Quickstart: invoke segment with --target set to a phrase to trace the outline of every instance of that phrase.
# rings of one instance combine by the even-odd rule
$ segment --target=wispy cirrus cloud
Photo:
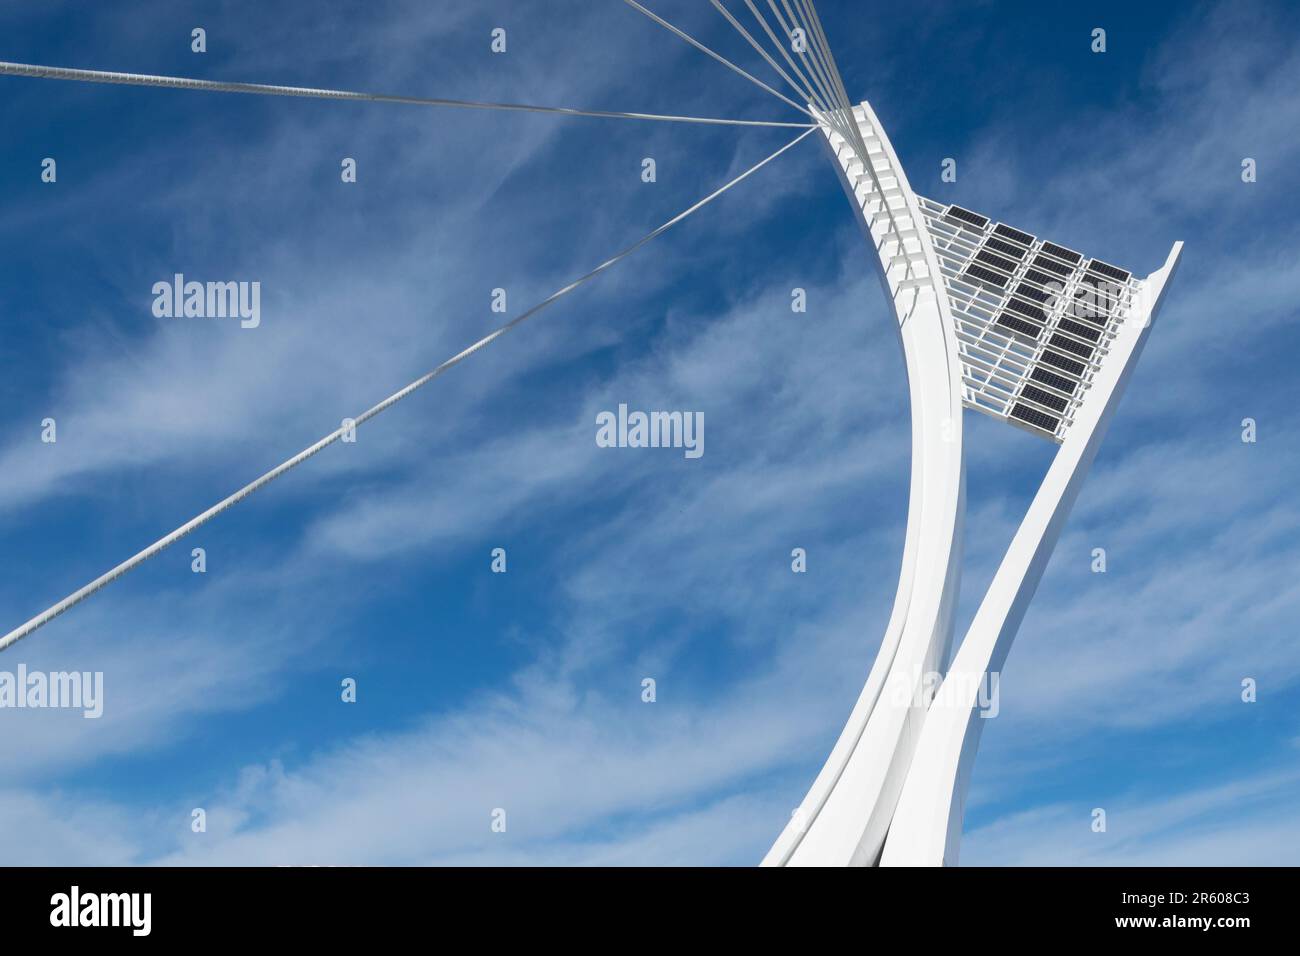
[[[278,487],[229,525],[228,576],[191,594],[164,564],[100,596],[19,649],[31,664],[103,667],[115,698],[102,723],[37,715],[5,739],[12,784],[0,798],[4,858],[23,862],[756,862],[802,794],[849,710],[885,624],[901,543],[908,449],[900,362],[867,259],[832,178],[811,145],[753,193],[737,193],[538,323]],[[1249,316],[1253,348],[1287,334],[1297,277],[1283,257],[1243,257],[1252,229],[1285,238],[1293,227],[1234,204],[1235,171],[1206,194],[1199,182],[1298,77],[1293,51],[1275,35],[1270,56],[1197,72],[1196,36],[1169,39],[1154,108],[1099,112],[1097,145],[1059,131],[1052,176],[1016,167],[1006,183],[1041,182],[1034,194],[972,180],[969,204],[1129,263],[1217,208],[1221,230],[1201,231],[1008,666],[1003,714],[989,728],[977,773],[966,862],[1285,862],[1295,807],[1294,748],[1259,743],[1250,769],[1215,770],[1226,752],[1211,736],[1240,719],[1239,679],[1248,669],[1269,680],[1257,712],[1275,729],[1300,670],[1292,639],[1295,437],[1278,419],[1283,383],[1261,381],[1251,403],[1224,389],[1242,333],[1216,321],[1221,297]],[[515,306],[541,296],[770,149],[763,140],[678,139],[663,129],[586,135],[521,121],[503,145],[497,117],[446,119],[396,111],[292,112],[260,105],[258,133],[205,160],[181,142],[166,163],[186,172],[159,185],[147,216],[224,194],[230,207],[168,220],[169,247],[147,246],[130,270],[112,270],[113,249],[96,253],[127,303],[139,282],[181,258],[207,268],[266,270],[286,290],[257,334],[199,335],[116,326],[127,346],[110,354],[93,328],[41,373],[44,383],[0,443],[0,495],[14,543],[33,542],[32,515],[111,523],[68,562],[116,561],[117,537],[142,535],[160,512],[187,514],[309,441],[489,328],[486,290],[506,283]],[[466,552],[496,530],[545,543],[525,575],[512,547],[512,577],[547,591],[546,602],[498,600],[523,649],[506,664],[485,651],[474,678],[441,697],[421,693],[457,655],[427,666],[394,638],[402,606],[454,616]],[[455,80],[484,95],[597,105],[636,92],[652,104],[722,108],[724,87],[625,80],[693,69],[665,34],[662,45],[595,45],[571,73],[471,65]],[[989,421],[971,422],[968,615],[1011,534],[1050,448]],[[277,45],[275,16],[259,11],[266,38],[220,66],[232,74],[348,68],[354,85],[405,89],[428,51],[403,47],[379,21],[305,60]],[[594,447],[594,413],[619,402],[705,410],[709,451],[698,464]],[[338,675],[376,661],[416,703],[388,710],[374,697],[323,731],[258,719],[305,684],[335,690]],[[200,772],[189,759],[152,795],[96,774],[213,744],[222,727],[231,737]],[[336,156],[368,147],[363,176],[388,178],[388,202],[335,204]],[[48,556],[4,585],[5,606],[27,608],[31,585],[71,573]],[[60,408],[59,457],[41,457],[26,428],[42,408]],[[1154,747],[1185,770],[1176,783],[1113,756]],[[140,193],[149,171],[124,165],[101,172],[94,191]],[[647,151],[660,157],[661,189],[648,195],[634,174]],[[1111,808],[1110,843],[1086,828],[1093,795]],[[986,154],[1016,155],[1010,128],[986,130]],[[63,230],[89,191],[41,213]],[[1260,443],[1242,446],[1236,423],[1252,411],[1262,419]],[[403,35],[442,42],[442,28],[428,12]],[[88,498],[127,512],[120,526],[81,507]],[[790,286],[808,288],[810,313],[789,312]],[[791,547],[809,548],[809,574],[789,573]],[[208,808],[208,833],[189,832],[191,807]],[[1088,572],[1094,546],[1108,548],[1107,575]],[[639,701],[643,677],[660,681],[655,705]],[[1261,155],[1289,156],[1273,126]],[[493,807],[508,810],[506,835],[488,829]],[[575,7],[596,31],[616,21]],[[556,45],[523,30],[519,47]],[[151,507],[121,507],[131,488]],[[1044,776],[1078,795],[1045,791]],[[463,20],[448,35],[477,36]]]

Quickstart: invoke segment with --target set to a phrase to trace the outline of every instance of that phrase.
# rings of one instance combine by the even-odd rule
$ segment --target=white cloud
[[[313,462],[264,513],[331,479],[355,492],[309,522],[285,572],[260,583],[238,576],[201,598],[147,587],[98,597],[36,639],[28,659],[99,664],[112,675],[106,723],[28,717],[22,736],[0,735],[12,775],[34,782],[188,739],[198,718],[253,707],[311,668],[293,604],[334,597],[341,616],[356,607],[341,574],[400,560],[441,561],[448,544],[523,517],[551,518],[557,613],[526,636],[536,659],[410,728],[362,734],[294,756],[217,769],[226,789],[194,798],[210,808],[208,834],[188,833],[189,801],[112,803],[15,789],[0,799],[12,860],[214,862],[753,862],[780,828],[844,720],[877,643],[896,575],[907,464],[899,360],[863,249],[845,245],[827,283],[808,282],[812,311],[791,315],[785,278],[774,274],[730,302],[649,318],[629,313],[702,248],[719,270],[739,269],[725,244],[802,188],[788,173],[726,211],[732,221],[647,250],[640,263],[566,304],[565,321],[537,324],[362,433],[361,444]],[[549,194],[511,208],[510,227],[483,220],[517,198],[510,174],[564,155],[560,133],[525,122],[508,150],[460,147],[422,115],[347,110],[317,124],[280,114],[268,136],[235,147],[232,162],[304,176],[345,137],[376,137],[411,156],[436,156],[466,174],[463,195],[419,196],[382,226],[398,241],[353,243],[342,250],[299,194],[276,208],[305,215],[243,258],[284,278],[275,318],[256,333],[205,337],[153,334],[127,358],[74,349],[53,380],[62,429],[57,458],[41,457],[18,426],[0,449],[8,521],[55,495],[93,493],[104,478],[144,466],[188,479],[167,503],[248,478],[247,461],[275,462],[481,333],[491,315],[463,308],[500,262],[520,262],[511,298],[556,286],[555,262],[588,264],[660,220],[759,147],[750,141],[700,167],[661,130],[611,141],[637,158],[649,144],[680,171],[674,190],[593,210]],[[1268,675],[1274,689],[1295,685],[1300,663],[1291,635],[1297,514],[1285,479],[1299,466],[1293,434],[1274,425],[1258,448],[1179,429],[1214,412],[1216,399],[1185,383],[1222,375],[1208,290],[1241,291],[1242,274],[1266,277],[1237,302],[1275,329],[1295,291],[1296,271],[1270,262],[1178,277],[1189,291],[1161,321],[1122,415],[1166,422],[1161,442],[1136,441],[1120,427],[1100,459],[1008,667],[1003,715],[989,731],[973,798],[983,814],[1025,805],[1020,788],[1046,767],[1087,768],[1082,736],[1105,731],[1121,747],[1144,731],[1223,721],[1243,667]],[[1283,802],[1295,779],[1284,774],[1173,796],[1161,791],[1115,801],[1109,844],[1087,831],[1087,809],[1053,803],[1007,813],[969,835],[967,862],[1267,861],[1285,858],[1265,837],[1297,829]],[[1165,230],[1156,213],[1192,193],[1214,144],[1183,148],[1207,108],[1239,99],[1245,124],[1296,70],[1293,57],[1278,57],[1264,83],[1233,70],[1168,86],[1165,124],[1125,149],[1063,156],[1062,182],[1017,205],[1031,221],[1096,224],[1098,236],[1141,220],[1134,244]],[[967,604],[979,593],[1024,507],[1016,500],[1051,449],[982,420],[971,425],[972,516]],[[619,403],[704,409],[710,438],[704,460],[611,457],[593,446],[594,411]],[[530,93],[562,103],[621,91],[609,75],[629,68],[592,49],[581,86],[548,74]],[[568,352],[605,359],[607,370],[556,385],[519,379],[560,369]],[[205,165],[164,191],[159,205],[195,202],[215,169]],[[591,232],[572,248],[548,249],[549,226],[579,215]],[[394,88],[418,66],[414,55],[375,67],[374,79]],[[365,59],[392,39],[367,35],[323,59]],[[177,243],[221,246],[196,219],[176,224]],[[488,235],[518,234],[507,248],[459,248],[478,224]],[[1109,575],[1082,577],[1094,541],[1110,548]],[[1100,218],[1086,187],[1105,184],[1122,215]],[[1165,155],[1167,180],[1153,195],[1139,185],[1152,175],[1151,144]],[[806,580],[788,573],[789,547],[814,544]],[[648,667],[661,679],[660,703],[643,705],[636,694]],[[107,173],[96,188],[138,188],[139,170]],[[239,67],[289,65],[274,43]],[[490,833],[487,813],[499,805],[509,812],[508,835]],[[634,52],[650,75],[663,68],[648,44]],[[270,180],[257,179],[234,205],[252,201]],[[439,33],[426,17],[405,38]],[[442,228],[420,221],[436,199]],[[395,176],[414,190],[420,170]],[[619,339],[635,327],[639,352]]]
[[[1294,866],[1300,863],[1300,815],[1296,798],[1300,775],[1293,770],[1265,772],[1227,783],[1166,795],[1149,796],[1125,795],[1101,801],[1106,814],[1106,832],[1092,831],[1094,805],[1085,799],[1071,804],[1053,804],[1008,814],[965,835],[960,861],[965,865],[1224,866]]]

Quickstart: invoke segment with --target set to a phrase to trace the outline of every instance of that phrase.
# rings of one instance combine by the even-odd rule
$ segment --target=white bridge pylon
[[[812,0],[769,4],[776,30],[751,0],[744,3],[788,70],[717,0],[712,4],[810,108],[805,108],[632,0],[625,3],[813,120],[812,124],[593,110],[432,98],[112,72],[0,62],[0,75],[218,92],[732,126],[793,126],[806,131],[693,205],[353,419],[354,427],[383,412],[656,238],[820,129],[857,216],[877,255],[884,291],[893,305],[907,373],[912,422],[912,468],[905,542],[896,598],[881,647],[843,732],[800,807],[763,861],[765,865],[956,864],[965,798],[982,725],[979,694],[989,675],[998,673],[1113,413],[1179,257],[1182,243],[1175,243],[1163,267],[1142,280],[1128,271],[955,205],[939,203],[915,194],[871,106],[852,107]],[[1060,447],[950,667],[954,609],[959,589],[964,505],[963,409],[973,408],[1056,443]],[[346,429],[337,429],[0,638],[0,652],[340,439]]]
[[[817,115],[846,191],[876,253],[885,291],[894,308],[907,374],[912,420],[912,468],[904,548],[895,602],[877,657],[840,737],[802,803],[763,861],[763,865],[956,865],[965,798],[982,726],[980,690],[1001,667],[1120,397],[1182,249],[1176,242],[1163,266],[1145,279],[973,212],[926,199],[913,192],[892,146],[868,102],[851,110],[860,137],[845,138],[846,118]],[[948,668],[960,574],[965,501],[962,414],[965,407],[982,411],[1059,444],[1057,453],[952,663]]]

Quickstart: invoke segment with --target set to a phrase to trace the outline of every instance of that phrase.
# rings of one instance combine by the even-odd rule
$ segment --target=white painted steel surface
[[[964,511],[963,404],[1025,427],[980,399],[970,380],[970,336],[955,319],[949,285],[954,278],[942,272],[934,241],[935,204],[915,195],[874,111],[864,102],[852,112],[862,143],[844,137],[843,115],[832,123],[814,109],[865,234],[876,251],[884,290],[894,309],[907,374],[912,418],[912,467],[907,528],[895,604],[878,654],[842,734],[799,808],[764,859],[762,865],[904,865],[956,863],[966,791],[981,731],[978,694],[982,675],[999,670],[1113,414],[1182,250],[1176,242],[1164,266],[1145,280],[1127,282],[1123,307],[1106,325],[1104,346],[1055,434],[1045,433],[1061,446],[949,670],[953,612],[959,588]],[[946,668],[947,674],[932,703],[926,695]]]
[[[895,153],[868,103],[853,110],[879,184],[873,182],[850,144],[827,126],[825,131],[845,187],[878,256],[885,289],[894,307],[908,377],[912,416],[912,476],[903,562],[894,607],[880,651],[842,735],[802,804],[765,859],[764,865],[868,865],[877,861],[925,714],[920,677],[943,666],[951,642],[953,606],[957,595],[963,497],[961,367],[936,260],[922,222],[921,212]]]

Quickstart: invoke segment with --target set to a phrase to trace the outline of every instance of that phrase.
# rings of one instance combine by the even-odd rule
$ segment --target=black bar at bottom
[[[986,869],[825,871],[736,869],[548,869],[286,868],[169,869],[34,868],[0,870],[0,922],[7,945],[31,939],[80,945],[153,939],[169,942],[294,944],[400,939],[466,949],[458,940],[496,947],[508,940],[536,944],[590,941],[604,948],[639,940],[674,950],[713,937],[727,940],[729,951],[750,938],[769,946],[779,938],[811,950],[836,938],[858,940],[862,948],[900,933],[926,943],[945,938],[967,947],[1013,944],[1043,937],[1077,940],[1096,938],[1181,941],[1196,935],[1229,947],[1262,931],[1271,935],[1294,929],[1293,871],[1277,869]],[[83,925],[117,920],[117,926]]]

